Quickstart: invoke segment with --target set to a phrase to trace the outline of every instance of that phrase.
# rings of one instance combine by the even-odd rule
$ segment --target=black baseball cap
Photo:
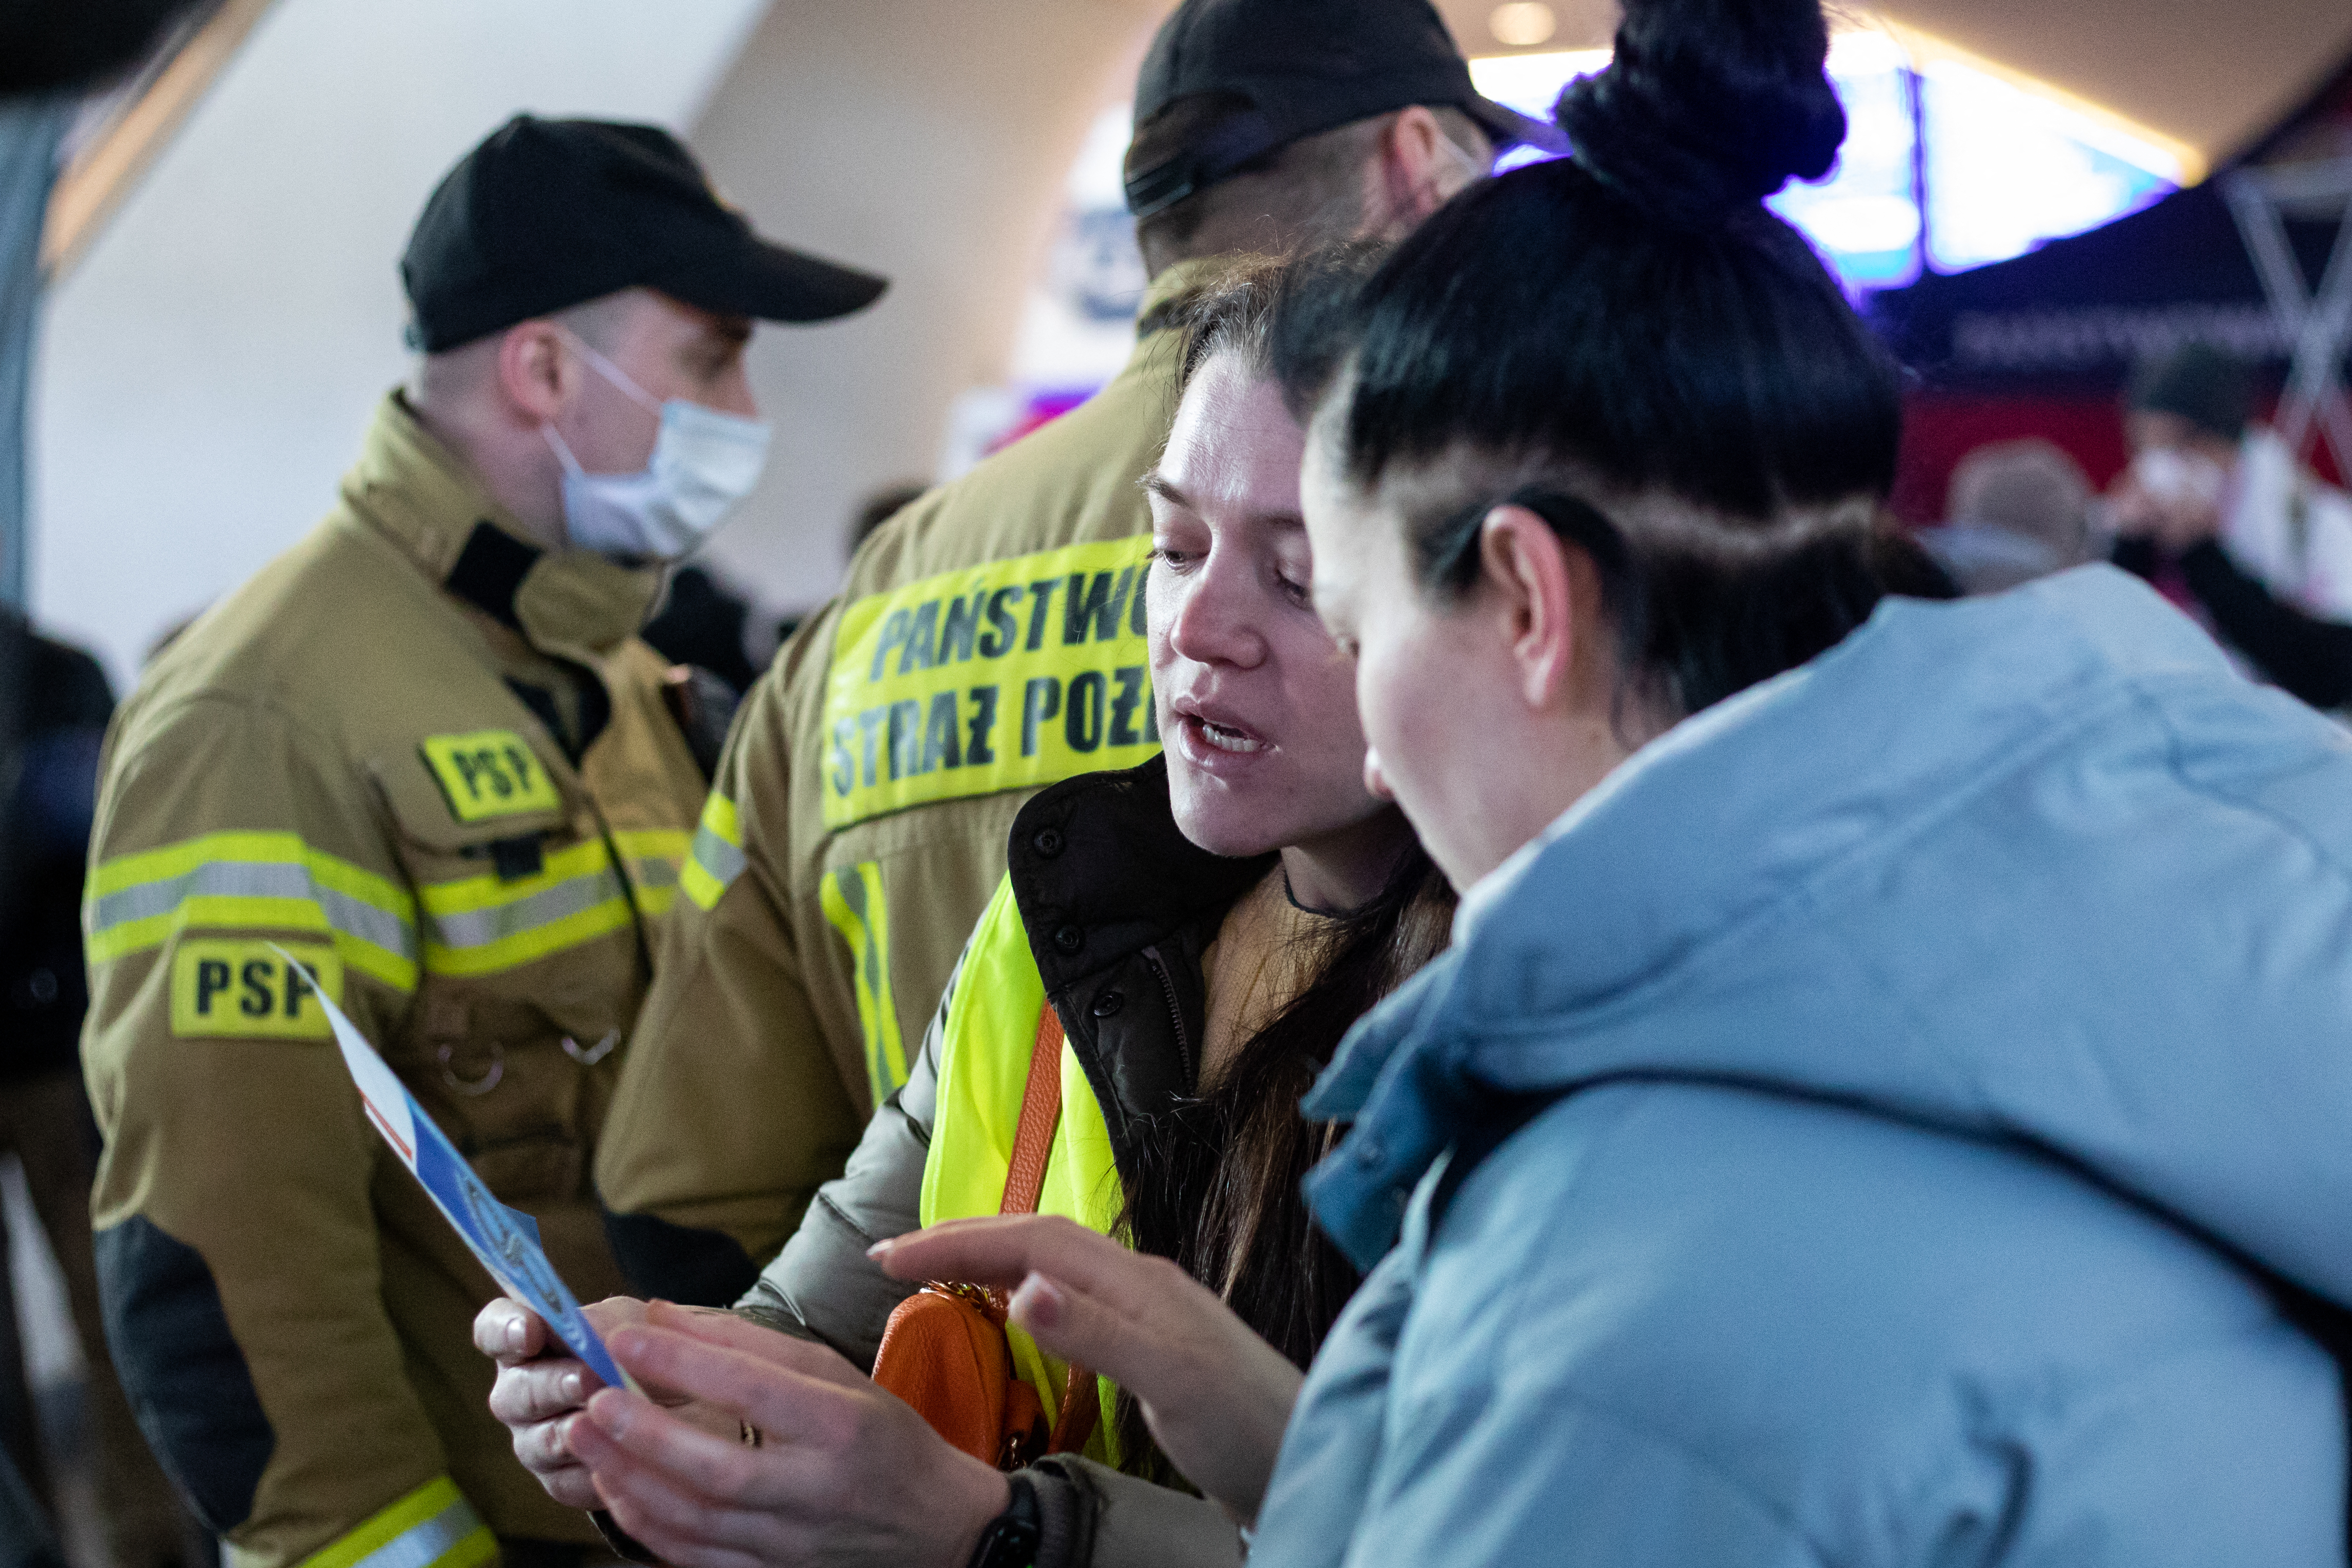
[[[1455,107],[1475,120],[1500,147],[1522,142],[1564,155],[1569,145],[1559,129],[1486,99],[1474,87],[1466,62],[1429,0],[1186,0],[1160,27],[1139,74],[1134,112],[1138,141],[1130,152],[1124,183],[1129,208],[1139,218],[1163,210],[1297,140],[1413,104]],[[1202,106],[1172,140],[1140,135],[1156,116],[1184,99]],[[1138,167],[1139,150],[1154,161]]]
[[[399,269],[413,312],[412,344],[428,352],[443,351],[520,322],[633,287],[650,287],[714,313],[787,322],[825,321],[860,309],[884,292],[887,279],[761,239],[744,217],[716,196],[698,162],[673,135],[656,126],[586,120],[544,120],[525,114],[514,117],[470,152],[435,188],[412,234]]]

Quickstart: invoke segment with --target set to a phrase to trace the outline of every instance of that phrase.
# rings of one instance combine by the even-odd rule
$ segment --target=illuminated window
[[[1925,128],[1928,256],[1937,271],[1956,271],[2020,255],[2048,239],[2082,232],[2138,209],[2175,188],[2165,156],[2065,108],[1962,64],[1932,61],[1918,75]]]
[[[1951,272],[2021,254],[2043,241],[2090,229],[2144,205],[2172,189],[2179,171],[2164,151],[2067,106],[1958,61],[1937,60],[1916,71],[1900,45],[1883,34],[1855,31],[1833,38],[1828,72],[1849,117],[1848,136],[1830,177],[1816,184],[1793,183],[1769,204],[1810,236],[1847,284],[1856,290],[1900,287],[1927,267]],[[1479,90],[1526,113],[1544,117],[1570,79],[1606,68],[1609,50],[1581,50],[1486,57],[1471,62]],[[1501,161],[1503,169],[1538,161],[1545,155],[1519,148]]]

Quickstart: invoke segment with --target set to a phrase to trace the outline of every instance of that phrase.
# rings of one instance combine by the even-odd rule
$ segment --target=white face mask
[[[658,402],[604,356],[573,336],[573,345],[600,374],[660,420],[656,441],[646,468],[635,473],[602,474],[585,472],[551,424],[541,426],[564,469],[562,500],[568,538],[572,547],[607,554],[674,559],[686,555],[706,538],[754,488],[762,471],[773,428],[767,422],[734,416],[680,398]]]

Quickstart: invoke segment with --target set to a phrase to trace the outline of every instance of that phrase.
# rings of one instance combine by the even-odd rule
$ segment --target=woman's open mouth
[[[1221,710],[1205,711],[1192,698],[1172,704],[1176,747],[1184,760],[1192,767],[1214,773],[1249,765],[1277,749],[1271,739],[1236,721],[1236,716]]]
[[[1196,728],[1204,742],[1219,750],[1231,753],[1254,753],[1264,748],[1265,743],[1243,730],[1200,717],[1188,716],[1187,725]]]

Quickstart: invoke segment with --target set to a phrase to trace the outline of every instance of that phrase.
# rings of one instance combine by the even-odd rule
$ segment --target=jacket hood
[[[2124,573],[2094,565],[1983,601],[1886,601],[1863,629],[1818,659],[1682,724],[1635,757],[1465,901],[1454,948],[1359,1024],[1307,1103],[1310,1115],[1355,1120],[1348,1140],[1308,1179],[1318,1217],[1360,1265],[1390,1246],[1407,1195],[1433,1161],[1501,1096],[1546,1098],[1614,1077],[1690,1078],[1835,1100],[1963,1135],[2020,1141],[2055,1155],[2326,1297],[2352,1302],[2352,744],[2337,727],[2281,694],[2249,685],[2194,624]]]

